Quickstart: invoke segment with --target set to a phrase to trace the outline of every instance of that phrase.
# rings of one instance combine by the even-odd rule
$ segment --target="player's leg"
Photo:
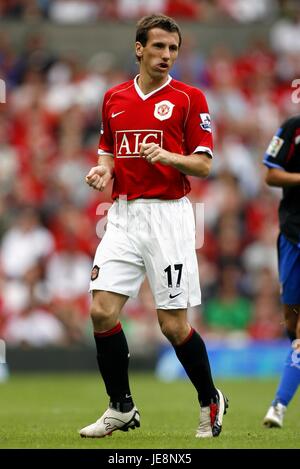
[[[94,336],[96,344],[98,365],[110,400],[109,407],[102,417],[93,424],[83,428],[80,432],[81,436],[88,437],[102,437],[116,430],[126,431],[130,428],[139,427],[139,413],[134,405],[130,390],[128,374],[129,358],[129,352],[127,342],[119,318],[122,309],[128,298],[137,295],[145,274],[142,260],[128,238],[126,231],[117,227],[117,223],[112,224],[109,219],[107,230],[96,252],[91,278],[90,289],[93,293],[91,308],[91,316],[94,328]]]
[[[283,425],[283,421],[286,409],[296,392],[300,383],[300,366],[297,353],[293,346],[297,338],[300,339],[299,328],[300,323],[298,310],[299,312],[300,305],[284,305],[284,309],[287,332],[292,344],[292,346],[288,353],[284,366],[279,385],[277,389],[275,397],[264,419],[264,425],[268,427],[276,427],[281,428]]]
[[[227,405],[227,400],[223,395],[214,385],[205,343],[201,337],[190,325],[187,320],[187,309],[181,309],[169,310],[159,309],[157,311],[159,324],[163,333],[173,346],[176,354],[198,394],[198,398],[201,408],[200,424],[196,434],[198,438],[218,436],[221,433],[223,416],[226,412]]]
[[[291,243],[281,234],[278,241],[279,267],[279,274],[282,287],[281,298],[283,303],[286,332],[291,342],[291,346],[286,359],[278,388],[274,399],[264,418],[263,422],[266,427],[273,427],[282,428],[284,416],[288,405],[296,392],[300,382],[300,365],[295,362],[295,351],[293,347],[295,339],[300,339],[300,293],[298,284],[300,276],[300,252],[299,248]]]
[[[104,381],[107,393],[110,399],[110,406],[123,412],[131,410],[134,407],[131,395],[129,384],[128,372],[129,362],[129,351],[125,335],[118,317],[128,297],[117,293],[101,291],[93,291],[93,299],[91,309],[91,316],[94,328],[94,335],[97,351],[97,360],[100,372]]]
[[[217,391],[214,385],[211,373],[209,361],[205,344],[201,337],[190,325],[187,320],[187,309],[168,310],[158,309],[157,312],[159,324],[162,332],[172,345],[180,362],[181,362],[190,379],[194,385],[198,393],[198,399],[201,406],[207,406],[217,397]]]
[[[287,331],[292,344],[291,350],[289,350],[284,366],[280,382],[274,399],[271,406],[274,407],[277,418],[274,421],[275,426],[281,427],[283,423],[283,418],[285,410],[294,396],[300,383],[300,366],[295,358],[295,354],[296,352],[293,347],[297,338],[300,339],[299,328],[300,321],[299,320],[299,305],[284,305],[284,310],[286,326]],[[272,426],[272,423],[269,415],[269,420]],[[268,424],[268,418],[266,418],[267,422]]]
[[[127,296],[111,292],[100,291],[94,290],[91,308],[91,316],[94,327],[94,335],[97,351],[97,362],[110,400],[109,407],[106,411],[103,416],[94,423],[80,430],[80,435],[83,437],[98,438],[106,436],[116,430],[126,431],[130,428],[140,427],[139,414],[134,405],[130,390],[128,373],[129,359],[129,351],[126,339],[119,318],[121,310],[128,298]]]
[[[146,270],[153,295],[155,300],[159,323],[162,331],[172,344],[179,359],[196,389],[202,410],[200,424],[196,437],[216,436],[220,433],[223,414],[226,406],[225,399],[213,384],[207,352],[204,342],[198,333],[192,329],[187,320],[187,305],[195,306],[201,303],[201,297],[197,259],[195,251],[195,227],[193,211],[190,202],[185,198],[178,200],[151,205],[151,234],[152,242],[143,253]],[[215,417],[211,426],[210,410]]]

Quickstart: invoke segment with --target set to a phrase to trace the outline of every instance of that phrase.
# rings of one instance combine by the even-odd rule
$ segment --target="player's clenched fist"
[[[142,143],[140,146],[140,156],[145,158],[149,162],[153,164],[157,162],[159,162],[164,165],[171,165],[173,162],[174,158],[174,154],[165,150],[162,148],[157,144],[153,143]]]
[[[91,168],[91,169],[85,178],[87,184],[97,190],[102,191],[104,190],[107,184],[111,179],[112,175],[111,171],[107,167],[102,165],[98,165],[98,166]]]

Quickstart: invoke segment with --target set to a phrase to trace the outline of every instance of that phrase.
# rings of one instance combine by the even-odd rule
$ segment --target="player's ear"
[[[136,56],[141,58],[142,56],[143,50],[143,46],[138,40],[135,44],[135,48]]]

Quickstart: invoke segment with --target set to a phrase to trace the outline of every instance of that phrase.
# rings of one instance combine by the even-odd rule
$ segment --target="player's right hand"
[[[112,175],[110,170],[106,166],[100,165],[97,166],[92,168],[91,169],[85,178],[87,184],[97,190],[102,191],[104,190],[108,182],[112,179]]]

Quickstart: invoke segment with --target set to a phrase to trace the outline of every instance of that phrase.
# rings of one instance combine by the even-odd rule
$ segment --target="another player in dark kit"
[[[300,380],[300,361],[298,354],[300,343],[300,115],[291,118],[284,122],[273,138],[265,154],[264,163],[268,169],[266,180],[268,185],[283,188],[283,194],[279,209],[280,233],[278,240],[278,256],[279,274],[281,289],[281,298],[283,305],[287,334],[291,341],[292,345],[287,357],[280,383],[273,401],[263,421],[265,426],[282,428],[284,415],[287,407],[297,390]]]

